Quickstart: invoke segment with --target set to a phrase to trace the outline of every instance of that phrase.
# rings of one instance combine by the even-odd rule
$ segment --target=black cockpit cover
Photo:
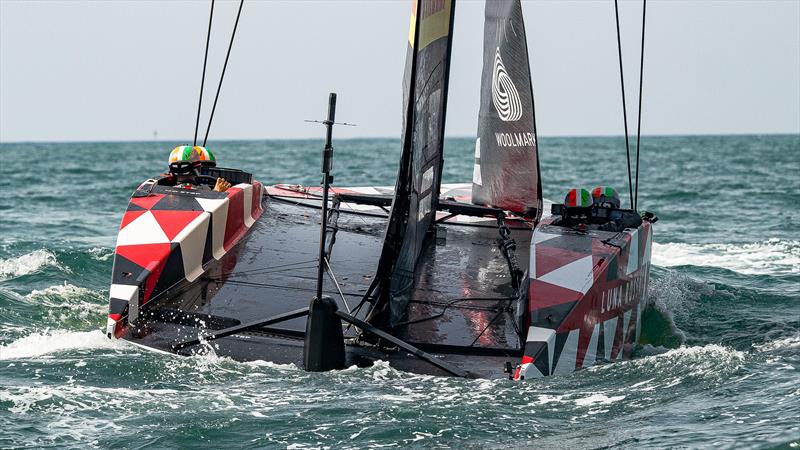
[[[404,116],[401,158],[394,199],[378,269],[378,300],[372,320],[391,326],[400,321],[405,314],[414,281],[414,270],[428,231],[437,209],[441,176],[445,118],[454,9],[453,0],[416,0],[413,5],[403,86],[404,96]]]
[[[541,213],[541,185],[539,171],[532,86],[523,16],[520,0],[494,0],[486,2],[485,11],[483,68],[482,75],[478,135],[476,142],[472,195],[473,202],[519,213],[530,214],[535,211],[537,219]]]

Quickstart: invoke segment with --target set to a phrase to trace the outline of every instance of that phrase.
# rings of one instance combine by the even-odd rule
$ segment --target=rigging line
[[[479,335],[475,337],[475,338],[472,342],[468,347],[471,348],[475,345],[478,341],[488,329],[489,327],[493,325],[496,320],[503,315],[506,311],[505,309],[500,309],[497,313],[492,319],[483,329]]]
[[[295,286],[271,284],[267,283],[250,282],[244,281],[228,280],[224,283],[235,286],[242,286],[258,288],[265,288],[281,290],[288,290],[310,292],[316,291],[313,289]],[[352,296],[358,298],[363,295],[360,293],[347,292],[343,295]],[[329,289],[323,292],[326,294],[333,293]],[[222,280],[208,279],[211,281],[224,281]]]
[[[289,263],[289,264],[273,266],[255,269],[231,272],[225,275],[229,277],[241,275],[258,274],[270,273],[280,271],[307,268],[302,266],[308,266],[309,269],[313,263],[314,268],[316,266],[315,261],[302,261],[304,262]]]
[[[217,103],[221,89],[229,58],[234,40],[240,17],[244,1],[245,0],[240,0],[236,18],[229,45],[220,78],[217,90],[211,112],[203,143],[204,147],[206,144]]]
[[[314,261],[303,261],[305,262],[300,262],[254,269],[230,272],[219,277],[221,279],[233,278],[242,275],[257,275],[266,274],[288,270],[310,268]],[[315,263],[313,267],[317,267]]]
[[[629,185],[629,193],[631,208],[633,210],[633,196],[634,196],[631,172],[631,167],[628,130],[627,113],[625,94],[625,90],[623,70],[623,66],[621,44],[621,39],[618,8],[618,0],[614,0],[616,27],[618,50],[621,87],[623,113],[625,136],[625,141],[627,164],[627,169]]]
[[[334,283],[342,299],[347,310],[348,314],[351,314],[351,309],[348,304],[344,294],[333,272],[329,262],[327,258],[323,258],[326,266],[328,275]]]
[[[197,142],[197,136],[199,127],[199,123],[204,87],[204,83],[206,71],[211,29],[214,9],[214,0],[211,0],[211,6],[210,10],[208,27],[204,58],[202,74],[200,91],[198,103],[198,107],[193,142],[193,146],[196,146]]]
[[[640,68],[639,81],[639,99],[638,110],[637,133],[636,156],[635,188],[633,209],[636,211],[638,207],[638,195],[639,173],[640,138],[642,110],[642,99],[643,77],[644,49],[645,51],[645,34],[646,12],[646,0],[643,0],[642,22],[641,43]]]

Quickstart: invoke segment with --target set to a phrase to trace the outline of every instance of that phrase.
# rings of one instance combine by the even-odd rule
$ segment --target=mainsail
[[[478,135],[476,142],[472,195],[473,203],[495,207],[539,218],[541,211],[541,187],[537,149],[537,140],[531,78],[523,16],[520,0],[492,0],[486,2],[484,33],[484,62],[482,74]]]
[[[454,0],[416,0],[413,4],[405,72],[403,83],[404,97],[403,106],[404,116],[401,159],[390,216],[378,269],[378,299],[371,319],[390,326],[400,321],[405,313],[414,283],[414,270],[438,206],[441,175],[445,119],[454,12]]]

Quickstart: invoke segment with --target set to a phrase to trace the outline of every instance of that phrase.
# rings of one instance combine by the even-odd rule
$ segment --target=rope
[[[645,41],[646,4],[646,0],[643,0],[642,24],[641,41],[640,71],[639,78],[639,96],[638,115],[637,134],[636,157],[635,191],[633,208],[635,212],[638,207],[638,195],[639,173],[640,136],[641,127],[642,105],[643,72]]]
[[[220,78],[218,86],[208,124],[203,143],[204,147],[206,144],[210,129],[214,115],[222,85],[228,62],[234,40],[240,17],[244,1],[245,0],[240,0],[237,14],[229,45]]]
[[[199,121],[201,110],[206,70],[208,53],[210,38],[213,15],[214,7],[214,0],[211,0],[211,6],[210,10],[208,27],[202,74],[200,92],[199,96],[195,130],[194,135],[193,146],[196,146],[197,142],[197,137],[199,126]]]
[[[625,137],[625,141],[629,187],[629,193],[631,208],[634,209],[634,196],[631,172],[631,167],[628,130],[627,113],[625,94],[625,90],[621,44],[621,39],[618,8],[618,0],[614,0],[617,40],[618,47],[619,65],[621,88]]]

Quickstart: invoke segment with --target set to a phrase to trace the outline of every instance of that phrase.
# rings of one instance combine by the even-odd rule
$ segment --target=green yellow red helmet
[[[567,207],[588,207],[592,205],[592,198],[588,190],[581,188],[576,188],[570,190],[567,194],[564,202]]]
[[[212,152],[206,148],[201,146],[177,146],[170,152],[169,161],[170,164],[183,161],[207,165],[216,165],[214,156]]]
[[[613,187],[607,186],[596,186],[592,192],[593,203],[602,206],[608,206],[620,209],[621,203],[618,193]]]

